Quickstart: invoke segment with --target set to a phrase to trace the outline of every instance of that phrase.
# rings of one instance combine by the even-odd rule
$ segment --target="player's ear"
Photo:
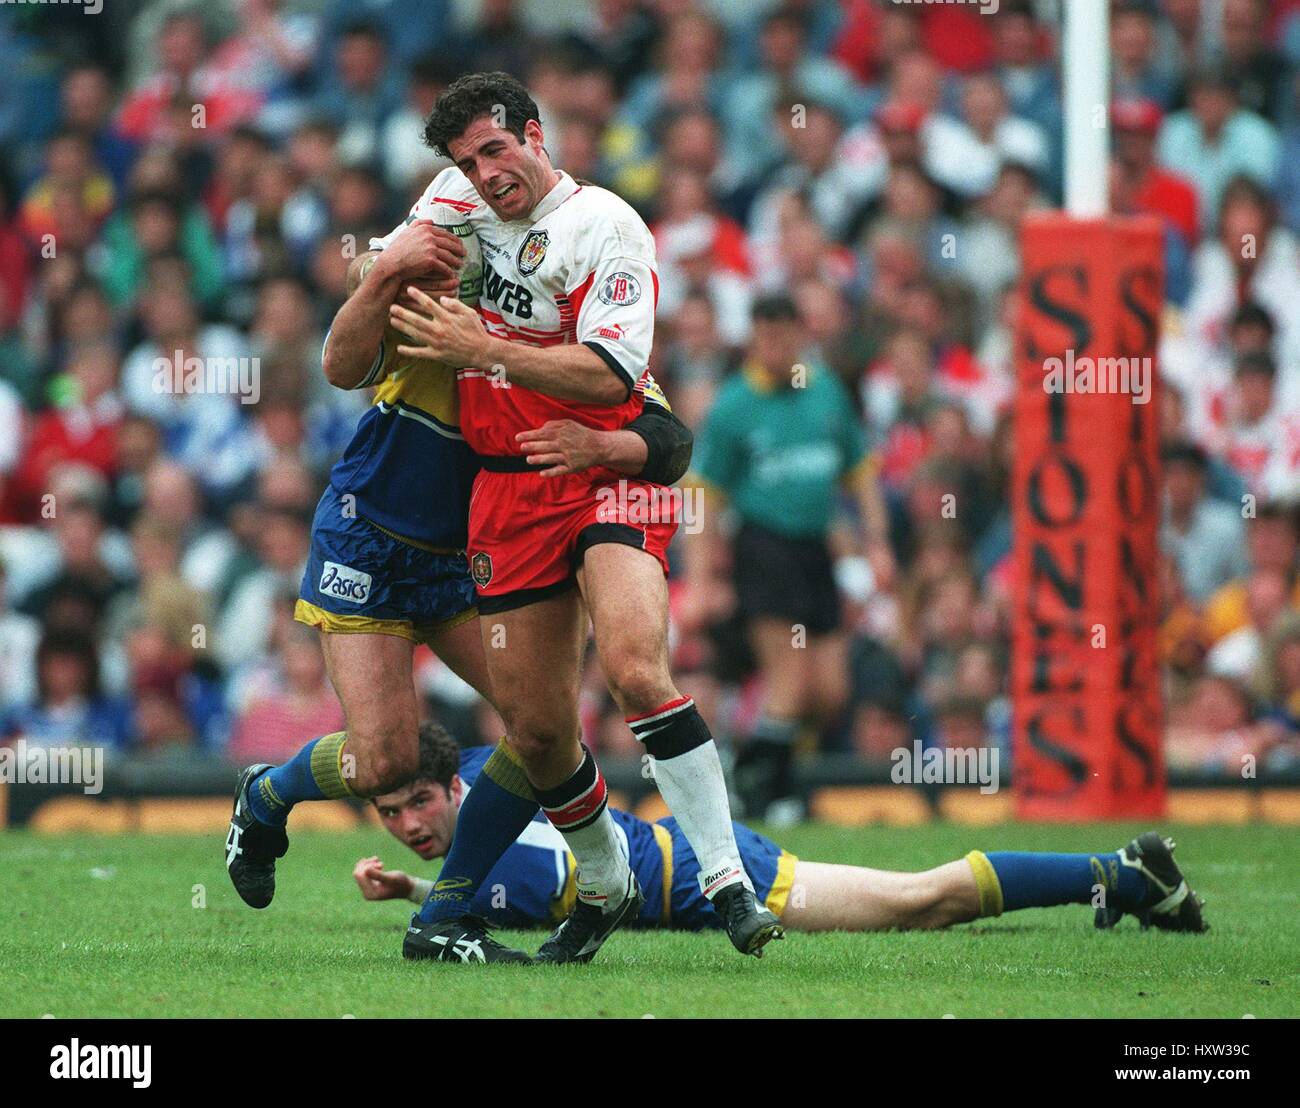
[[[542,127],[539,121],[535,120],[529,120],[525,122],[524,135],[524,140],[536,151],[540,151],[544,143],[544,135]]]
[[[463,796],[463,783],[461,778],[458,774],[454,774],[451,781],[448,791],[450,798],[454,804],[459,805]]]

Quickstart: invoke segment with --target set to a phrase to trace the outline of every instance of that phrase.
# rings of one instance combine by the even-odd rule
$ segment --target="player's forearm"
[[[614,431],[599,432],[600,440],[600,460],[598,464],[630,476],[635,476],[641,473],[648,459],[648,447],[645,441],[633,431],[623,429]]]
[[[662,485],[672,485],[683,477],[689,465],[692,454],[694,438],[689,428],[671,412],[658,404],[647,402],[643,411],[634,421],[619,431],[599,433],[604,441],[602,465]]]
[[[503,376],[505,381],[560,399],[613,406],[622,403],[629,396],[629,385],[600,356],[584,345],[572,344],[542,348],[490,336],[483,342],[477,368]]]
[[[382,263],[382,254],[371,253],[357,259],[350,268],[349,282],[357,282],[351,294],[335,315],[323,355],[323,370],[330,383],[342,389],[356,388],[370,372],[381,349],[390,307],[401,288],[401,274],[392,274]]]

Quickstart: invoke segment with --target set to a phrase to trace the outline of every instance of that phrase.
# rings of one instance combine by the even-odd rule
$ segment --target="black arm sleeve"
[[[638,476],[654,483],[669,485],[679,480],[686,472],[690,463],[693,447],[693,434],[687,426],[663,406],[647,402],[642,413],[624,428],[637,434],[646,443],[648,454],[646,463]]]

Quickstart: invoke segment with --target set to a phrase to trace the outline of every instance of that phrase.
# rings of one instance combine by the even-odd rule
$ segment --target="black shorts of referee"
[[[802,625],[810,635],[826,635],[839,630],[841,620],[840,597],[835,583],[832,559],[824,537],[789,537],[752,523],[742,523],[733,546],[733,570],[739,613],[747,619],[775,618]]]

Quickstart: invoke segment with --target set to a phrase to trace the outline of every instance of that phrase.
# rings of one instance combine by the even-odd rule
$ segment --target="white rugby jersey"
[[[440,203],[463,213],[475,231],[483,253],[484,283],[478,309],[488,331],[499,337],[536,346],[582,343],[597,353],[630,388],[628,399],[620,405],[600,405],[557,399],[514,384],[489,370],[475,368],[459,370],[460,428],[472,448],[483,455],[519,455],[515,433],[540,426],[550,419],[571,419],[602,430],[620,429],[640,413],[645,392],[661,403],[663,398],[647,372],[653,337],[658,280],[653,238],[643,220],[625,201],[602,187],[577,183],[566,173],[526,218],[507,222],[497,218],[459,168],[451,167],[440,173],[413,207],[404,225],[369,246],[384,249],[410,221],[430,217]]]

